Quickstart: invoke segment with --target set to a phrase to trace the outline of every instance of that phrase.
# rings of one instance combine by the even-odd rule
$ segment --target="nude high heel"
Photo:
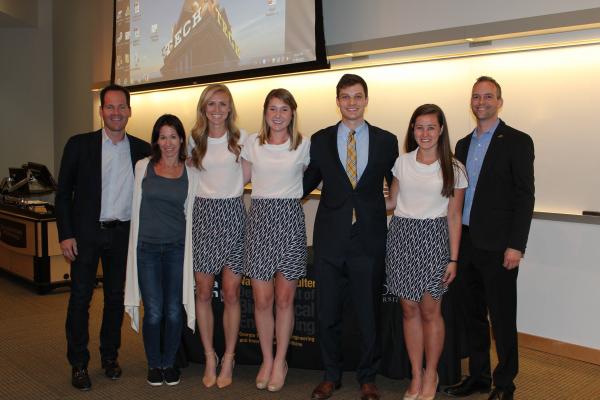
[[[408,390],[404,393],[403,400],[419,400],[419,396],[421,392],[422,388],[421,386],[418,391],[415,393],[409,393]],[[421,373],[421,384],[422,382],[422,376],[424,372],[424,369]]]
[[[214,376],[208,376],[206,375],[207,371],[205,367],[205,372],[203,377],[202,380],[203,385],[207,388],[214,386],[217,380],[216,371]],[[218,357],[214,351],[212,352],[206,352],[205,355],[206,360],[210,357],[214,357],[216,365],[218,365],[219,361]]]
[[[235,353],[225,353],[221,359],[221,370],[216,380],[217,387],[221,389],[231,385],[232,381],[232,376],[222,377],[223,368],[224,363],[225,365],[226,360],[231,362],[231,374],[233,374],[233,370],[235,365]]]
[[[434,400],[436,396],[439,382],[439,377],[436,373],[436,378],[435,389],[436,387],[434,394],[431,396],[427,396],[419,395],[417,398],[417,400]]]
[[[270,370],[268,374],[265,374],[265,378],[261,377],[260,373],[262,369],[263,365],[262,364],[258,374],[256,378],[256,388],[260,390],[262,390],[266,389],[268,385],[268,382],[271,372]]]
[[[287,362],[285,362],[284,366],[284,370],[282,378],[280,381],[269,380],[267,387],[268,392],[276,392],[280,391],[283,387],[285,383],[286,375],[287,377],[288,367]]]

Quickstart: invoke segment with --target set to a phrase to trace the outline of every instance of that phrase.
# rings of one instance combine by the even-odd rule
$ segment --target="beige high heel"
[[[284,365],[284,370],[282,380],[278,381],[269,380],[267,387],[268,392],[276,392],[280,391],[283,387],[285,383],[286,376],[287,376],[288,369],[287,360]]]
[[[215,368],[215,372],[214,376],[207,376],[206,373],[207,371],[205,366],[205,371],[202,380],[203,385],[207,388],[214,386],[217,380],[216,371],[216,366]],[[206,360],[210,357],[214,357],[216,365],[218,365],[219,361],[218,357],[214,351],[212,352],[206,352],[205,355]]]
[[[439,382],[439,377],[436,372],[436,377],[435,390],[434,394],[431,396],[427,396],[419,395],[417,398],[417,400],[434,400],[436,396]]]
[[[260,390],[262,390],[266,389],[268,385],[268,382],[271,372],[270,370],[269,372],[264,379],[261,379],[260,376],[260,372],[261,370],[259,368],[259,373],[256,378],[256,388]],[[262,369],[262,364],[261,367]]]
[[[225,353],[221,359],[221,370],[216,380],[217,387],[221,389],[231,385],[232,381],[232,376],[235,365],[235,353]],[[226,359],[231,361],[231,376],[225,377],[221,375],[223,371],[223,366]]]
[[[421,373],[421,388],[415,393],[409,393],[408,390],[404,393],[403,400],[419,400],[419,396],[421,392],[422,388],[422,376],[424,372],[424,369]]]

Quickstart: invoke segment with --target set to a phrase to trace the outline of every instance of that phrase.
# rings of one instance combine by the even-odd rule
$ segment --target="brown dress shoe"
[[[379,400],[380,397],[378,391],[377,386],[373,383],[363,383],[361,386],[361,400]]]
[[[311,400],[322,400],[327,399],[332,396],[333,392],[341,387],[341,384],[330,381],[323,381],[317,385],[317,386],[313,391],[311,395]]]

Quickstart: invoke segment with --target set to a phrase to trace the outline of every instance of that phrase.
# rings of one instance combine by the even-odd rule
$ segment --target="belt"
[[[111,229],[126,225],[130,223],[130,221],[111,220],[109,221],[99,221],[99,225],[100,229]]]

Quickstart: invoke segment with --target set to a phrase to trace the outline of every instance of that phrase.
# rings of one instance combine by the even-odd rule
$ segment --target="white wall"
[[[40,162],[48,166],[52,172],[54,164],[53,116],[52,13],[52,0],[39,0],[37,26],[24,28],[20,27],[0,28],[0,52],[2,59],[0,66],[0,177],[7,176],[9,166],[19,166],[28,161]]]
[[[327,46],[374,39],[452,28],[554,14],[600,7],[600,0],[530,0],[526,1],[518,0],[492,1],[462,0],[443,1],[437,0],[376,0],[372,1],[358,0],[323,0],[323,8]]]
[[[54,134],[55,171],[57,176],[64,146],[69,137],[75,134],[90,131],[99,127],[97,93],[91,91],[105,86],[110,82],[112,56],[113,8],[113,1],[99,0],[53,0],[54,72]]]
[[[599,266],[600,254],[600,225],[560,222],[534,219],[525,257],[519,270],[518,283],[518,331],[600,350],[600,301],[598,290],[600,283],[600,270]]]

